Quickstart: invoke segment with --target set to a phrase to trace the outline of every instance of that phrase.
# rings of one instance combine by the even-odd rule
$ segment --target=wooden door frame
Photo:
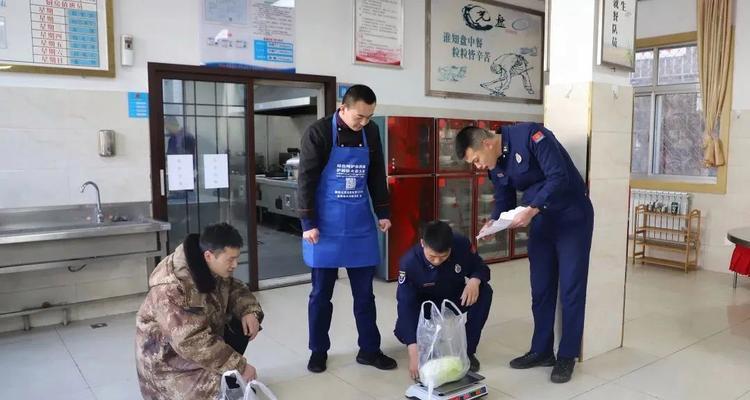
[[[255,168],[254,157],[255,151],[254,106],[253,85],[256,80],[314,83],[321,83],[324,89],[325,115],[332,115],[336,107],[336,77],[329,76],[262,71],[148,62],[149,118],[151,165],[152,214],[155,219],[168,220],[166,195],[168,191],[166,187],[162,196],[162,185],[167,185],[162,174],[166,172],[166,163],[163,118],[163,95],[162,80],[169,79],[220,82],[246,84],[246,100],[245,104],[247,112],[245,125],[247,168],[246,193],[248,208],[247,237],[250,290],[258,290],[259,279],[257,246],[256,195]]]

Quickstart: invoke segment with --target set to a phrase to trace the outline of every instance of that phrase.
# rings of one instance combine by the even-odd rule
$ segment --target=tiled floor
[[[742,280],[736,291],[731,288],[731,275],[701,271],[688,274],[646,266],[631,268],[628,279],[624,347],[578,365],[573,381],[558,386],[549,382],[549,368],[520,371],[508,369],[507,362],[527,349],[531,330],[527,261],[521,260],[493,267],[493,309],[478,353],[490,390],[489,399],[634,399],[711,399],[750,399],[750,280]],[[395,284],[379,282],[375,286],[384,352],[396,357],[400,364],[398,371],[384,372],[355,364],[356,332],[351,313],[352,303],[347,280],[342,279],[337,285],[328,372],[318,375],[309,374],[305,368],[307,357],[306,305],[309,285],[262,291],[259,296],[267,315],[263,333],[249,347],[246,355],[280,399],[375,399],[392,400],[401,399],[408,384],[405,351],[392,334],[395,317]],[[34,329],[31,333],[0,334],[0,399],[18,399],[111,400],[140,398],[135,375],[133,350],[134,314],[73,323],[69,326]],[[89,324],[106,321],[107,327],[92,330]]]

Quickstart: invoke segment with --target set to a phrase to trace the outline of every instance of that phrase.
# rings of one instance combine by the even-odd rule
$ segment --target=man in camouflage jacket
[[[216,224],[206,228],[201,235],[192,234],[156,267],[149,280],[150,289],[137,315],[136,350],[136,363],[141,392],[145,399],[183,400],[196,399],[215,399],[219,393],[221,376],[225,371],[238,370],[248,381],[255,378],[255,369],[243,356],[247,343],[258,334],[263,317],[261,306],[245,284],[231,277],[236,266],[242,244],[242,238],[236,229],[227,224]]]

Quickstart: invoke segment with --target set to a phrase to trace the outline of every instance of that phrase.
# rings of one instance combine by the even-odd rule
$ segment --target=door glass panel
[[[248,212],[246,190],[247,171],[246,164],[246,134],[245,124],[246,114],[244,106],[232,106],[232,112],[219,115],[219,110],[226,110],[229,103],[243,102],[246,85],[215,82],[168,80],[163,80],[164,142],[166,157],[173,155],[191,155],[193,163],[193,190],[170,190],[169,183],[170,170],[167,170],[167,209],[168,219],[172,227],[169,233],[169,251],[173,251],[184,239],[188,233],[200,233],[205,226],[219,222],[228,222],[238,229],[244,240],[240,261],[241,265],[234,273],[237,278],[249,283],[248,262]],[[214,184],[206,185],[205,155],[227,155],[228,182],[220,182],[218,189]],[[198,108],[186,104],[202,104]]]
[[[472,228],[472,205],[473,201],[472,188],[472,176],[466,177],[438,177],[438,219],[439,219],[449,224],[454,232],[462,235],[471,238]]]
[[[458,159],[455,153],[455,138],[459,131],[466,126],[473,125],[474,121],[470,120],[452,119],[437,119],[438,133],[438,172],[444,172],[471,171],[471,165],[462,160]]]
[[[274,81],[256,81],[254,88],[254,139],[256,174],[256,205],[258,248],[258,274],[261,281],[265,280],[307,274],[311,271],[303,262],[301,238],[302,231],[297,209],[297,176],[289,169],[297,158],[302,136],[307,127],[323,116],[323,109],[317,105],[323,98],[323,85]],[[288,168],[286,162],[291,159]]]
[[[388,136],[387,141],[388,147],[386,161],[386,167],[389,174],[397,175],[402,174],[420,174],[431,173],[434,169],[434,119],[430,118],[406,117],[387,117],[387,130]],[[379,125],[382,130],[383,126]]]
[[[387,279],[397,279],[399,266],[398,262],[408,249],[419,242],[420,236],[420,229],[422,225],[433,220],[435,215],[434,189],[435,185],[435,178],[431,176],[413,176],[407,177],[391,176],[389,187],[392,204],[400,205],[391,209],[391,218],[394,228],[388,231],[388,270]]]
[[[488,176],[477,176],[478,195],[477,204],[477,217],[476,226],[477,232],[491,218],[491,214],[494,208],[494,188]],[[479,254],[486,262],[506,258],[510,255],[509,244],[509,234],[507,230],[496,233],[492,238],[477,241],[477,250]]]

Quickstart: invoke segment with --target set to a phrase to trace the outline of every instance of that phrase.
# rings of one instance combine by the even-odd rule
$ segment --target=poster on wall
[[[289,72],[295,72],[294,48],[295,24],[295,13],[294,0],[202,0],[202,7],[199,44],[201,51],[201,61],[203,65]]]
[[[2,71],[15,72],[115,77],[115,64],[113,46],[112,0],[0,0],[0,65]]]
[[[404,14],[404,0],[355,0],[355,30],[354,47],[355,63],[395,67],[402,67],[403,58]]]
[[[449,97],[541,104],[543,89],[544,17],[543,12],[489,0],[461,1],[451,0],[426,0],[426,94],[430,96]]]
[[[600,0],[600,13],[598,59],[598,63],[633,71],[635,64],[635,36],[636,14],[636,0]]]

